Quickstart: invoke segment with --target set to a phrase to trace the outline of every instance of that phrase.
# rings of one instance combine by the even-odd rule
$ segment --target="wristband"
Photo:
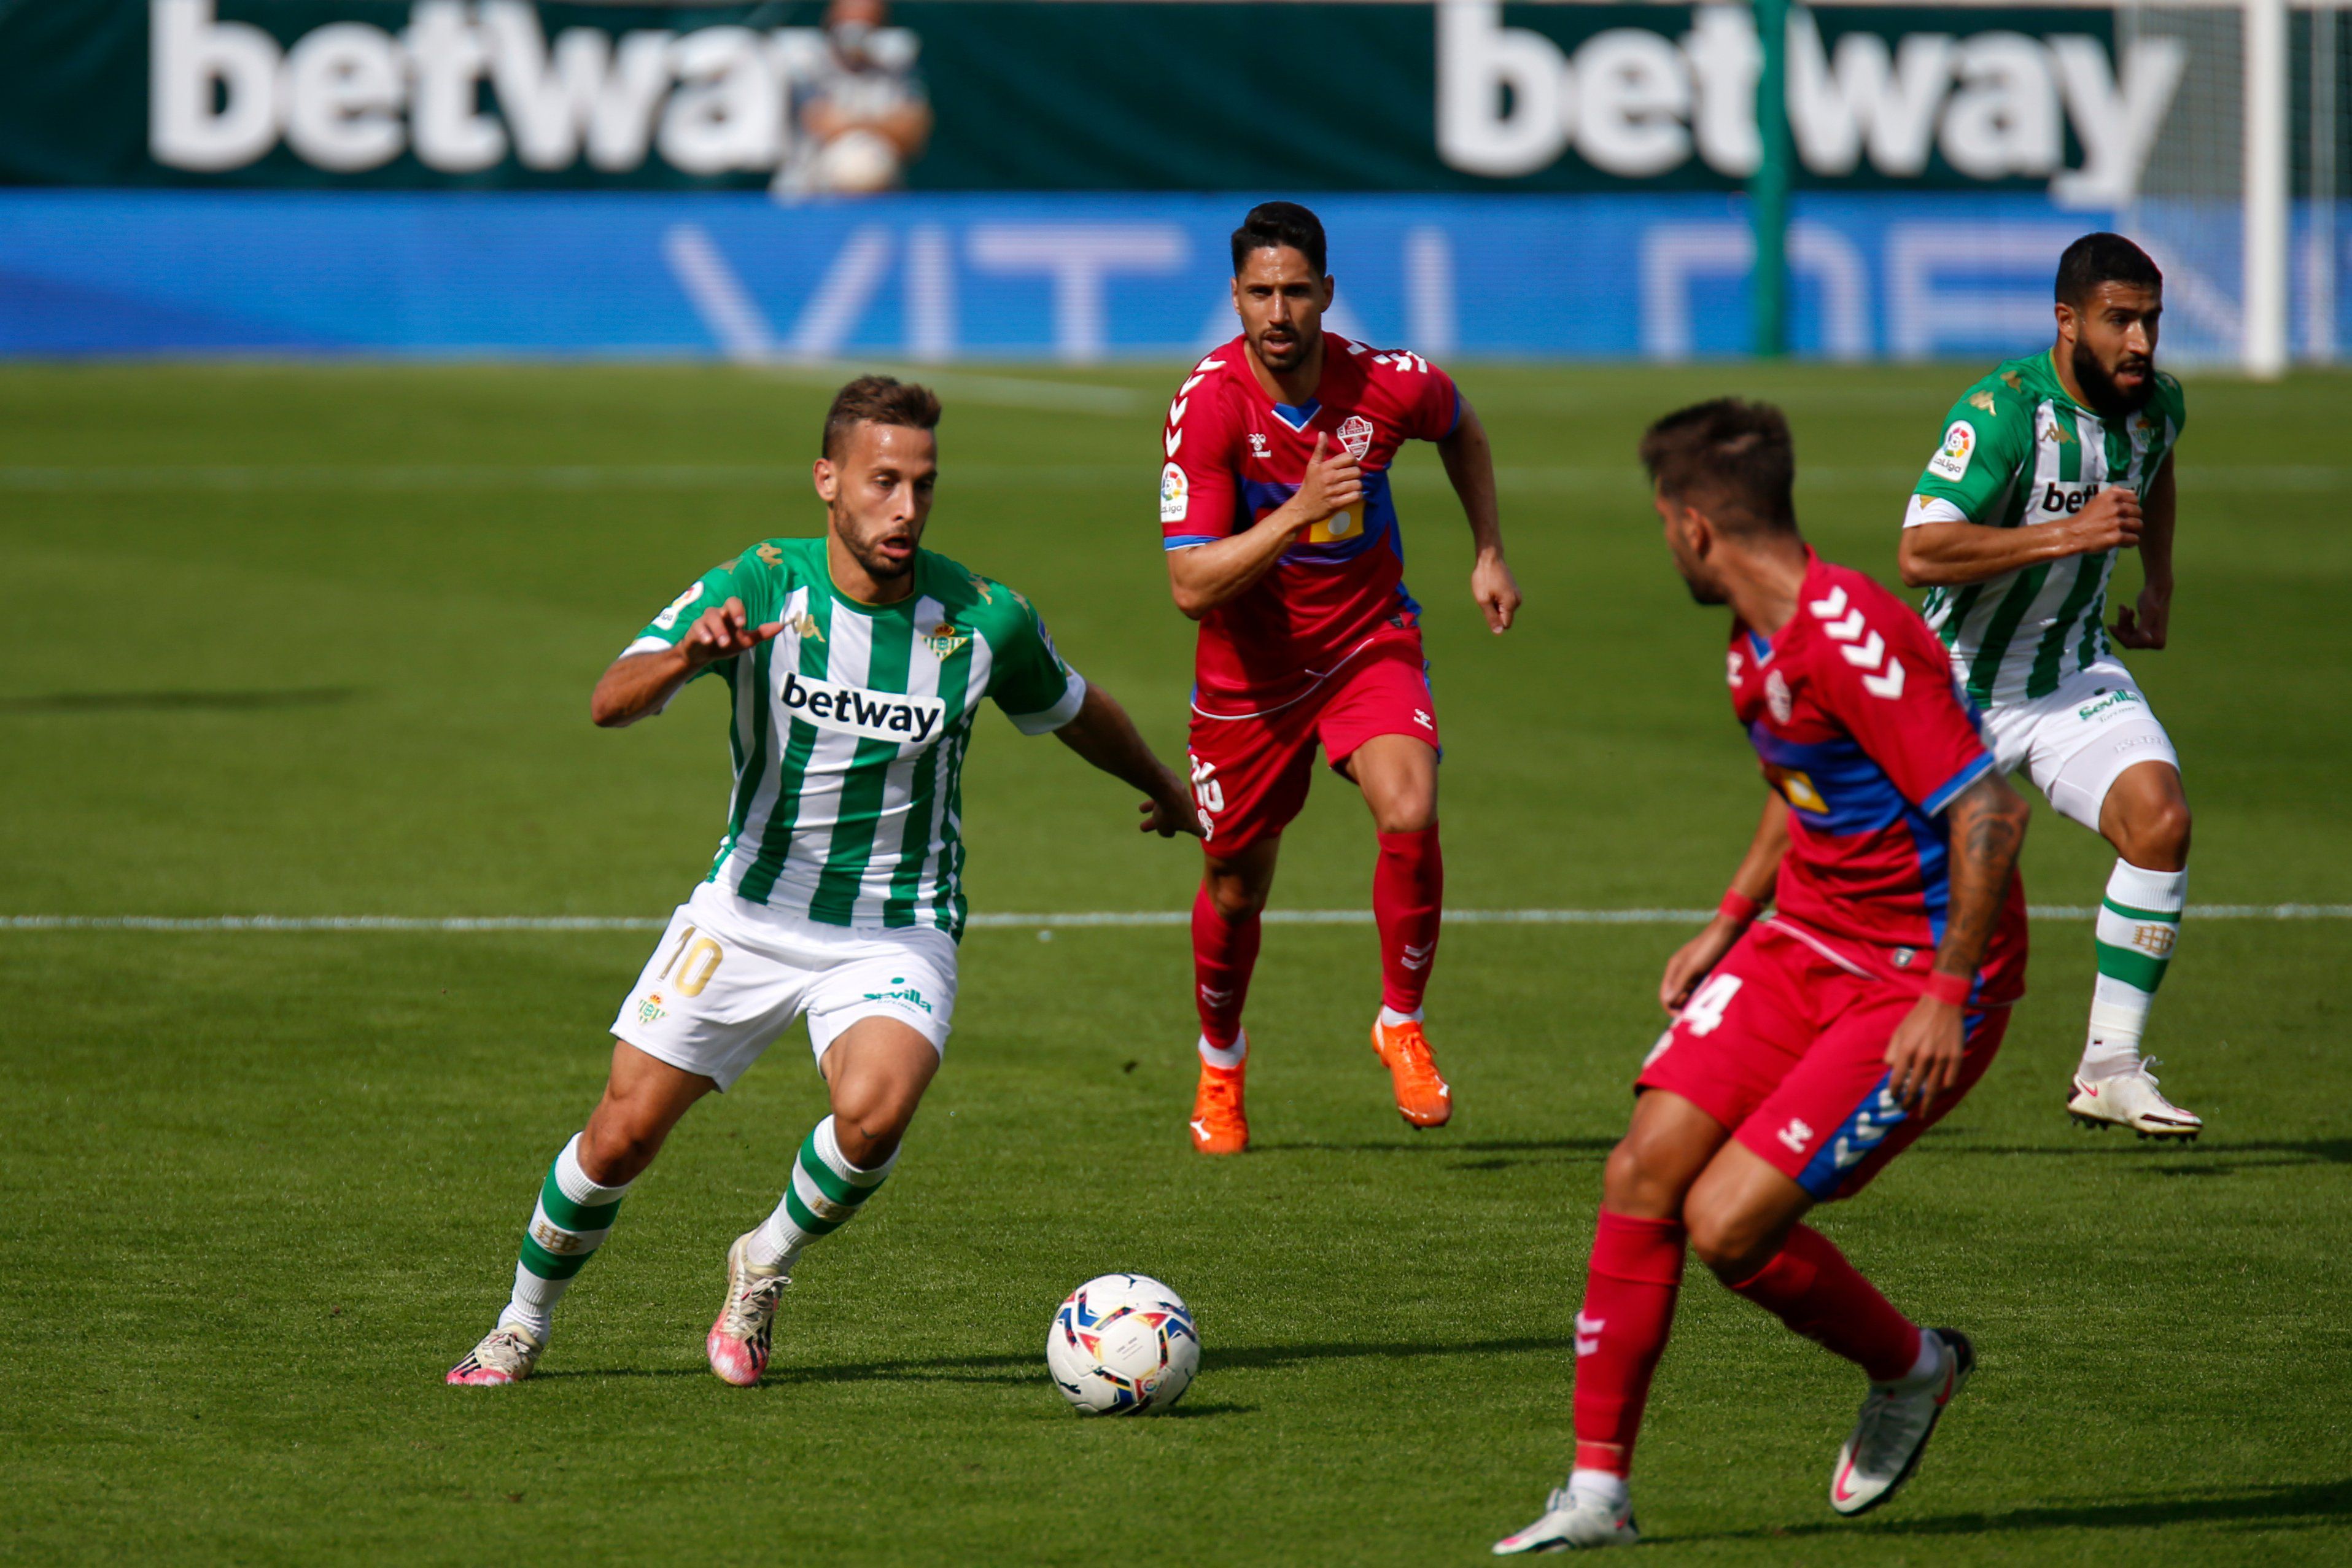
[[[1727,918],[1743,928],[1752,923],[1763,907],[1759,900],[1749,898],[1733,889],[1727,890],[1717,909],[1717,915]]]
[[[1928,998],[1957,1006],[1965,1005],[1973,988],[1973,977],[1940,972],[1930,973],[1926,984],[1925,995]]]

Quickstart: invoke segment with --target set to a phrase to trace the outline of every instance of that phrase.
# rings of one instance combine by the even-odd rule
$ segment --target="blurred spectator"
[[[832,0],[824,17],[824,46],[793,86],[793,142],[790,155],[775,179],[777,195],[858,194],[894,189],[902,184],[903,168],[922,154],[934,121],[923,83],[914,68],[919,43],[906,29],[887,27],[887,0]]]

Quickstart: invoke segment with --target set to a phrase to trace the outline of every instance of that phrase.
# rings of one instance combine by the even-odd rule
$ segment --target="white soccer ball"
[[[1190,1310],[1176,1293],[1155,1279],[1133,1274],[1109,1274],[1089,1280],[1072,1292],[1058,1308],[1048,1333],[1047,1362],[1053,1378],[1071,1405],[1082,1414],[1140,1414],[1163,1410],[1176,1403],[1197,1373],[1202,1348]]]

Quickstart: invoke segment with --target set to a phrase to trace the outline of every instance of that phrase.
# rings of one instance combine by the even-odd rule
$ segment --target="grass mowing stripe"
[[[556,490],[799,488],[808,481],[803,465],[699,462],[627,464],[468,464],[0,466],[0,492],[59,493],[198,489],[214,491],[306,490],[425,491],[490,489]],[[2184,471],[2180,483],[2187,490],[2331,492],[2352,481],[2352,466],[2218,464]],[[954,463],[944,477],[957,486],[1120,485],[1132,483],[1149,464],[1014,464]],[[1540,490],[1640,489],[1640,470],[1630,464],[1497,465],[1497,479],[1505,488]],[[1799,489],[1841,490],[1907,487],[1918,477],[1912,468],[1822,465],[1800,471]],[[1443,487],[1443,472],[1406,469],[1394,474],[1393,482],[1416,489]]]
[[[666,929],[667,921],[656,918],[572,916],[414,917],[377,915],[299,917],[222,915],[214,917],[17,915],[0,917],[0,931],[103,930],[169,932],[433,931],[610,931]],[[1458,925],[1580,924],[1612,925],[1687,924],[1709,920],[1711,909],[1646,909],[1448,910],[1444,922]],[[991,912],[971,916],[968,925],[981,929],[1168,927],[1189,924],[1189,910]],[[2352,904],[2195,904],[2176,919],[2252,921],[2352,921]],[[1269,924],[1367,925],[1373,923],[1372,911],[1360,910],[1267,910],[1261,918]],[[2092,906],[2035,905],[2028,910],[2033,920],[2091,920],[2098,911]]]

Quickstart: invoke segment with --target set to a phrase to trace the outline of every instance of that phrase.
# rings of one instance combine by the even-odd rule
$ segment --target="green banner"
[[[1754,165],[1758,39],[1746,5],[1227,4],[906,0],[878,34],[830,37],[815,4],[670,5],[455,0],[47,0],[0,7],[0,182],[40,184],[600,189],[772,186],[787,195],[833,190],[1577,191],[1738,189]],[[2043,187],[2084,205],[2122,200],[2160,132],[2190,60],[2179,39],[2140,38],[2119,62],[2107,11],[1970,7],[1835,7],[1790,13],[1788,98],[1799,185],[1868,188]]]

